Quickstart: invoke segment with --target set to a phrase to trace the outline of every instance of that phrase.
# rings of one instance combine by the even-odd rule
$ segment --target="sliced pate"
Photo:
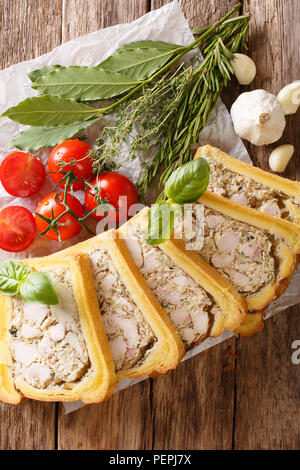
[[[12,362],[11,366],[14,379],[20,377],[31,386],[40,389],[46,389],[58,385],[70,391],[74,385],[92,373],[92,367],[80,324],[78,312],[74,296],[70,270],[66,268],[60,268],[49,272],[50,277],[59,299],[59,304],[50,306],[34,303],[25,303],[18,295],[12,299],[12,315],[9,327],[10,346]]]

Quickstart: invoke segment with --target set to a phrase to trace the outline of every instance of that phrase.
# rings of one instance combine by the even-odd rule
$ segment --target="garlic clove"
[[[242,93],[233,104],[231,108],[231,115],[236,134],[254,144],[259,146],[269,144],[275,142],[281,138],[286,122],[282,108],[278,102],[276,96],[261,89],[248,92]]]
[[[254,79],[256,75],[256,66],[253,60],[248,56],[244,54],[234,53],[234,58],[231,62],[234,72],[234,73],[240,85],[249,85]]]
[[[283,111],[285,115],[295,114],[297,111],[300,104],[300,80],[291,83],[286,86],[278,93],[277,98],[278,101],[282,107]]]
[[[289,144],[285,144],[277,147],[271,152],[269,159],[269,165],[273,172],[284,172],[291,158],[294,153],[294,146]]]

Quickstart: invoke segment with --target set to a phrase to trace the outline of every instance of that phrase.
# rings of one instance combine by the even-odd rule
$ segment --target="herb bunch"
[[[97,66],[66,66],[50,65],[34,71],[29,74],[32,88],[41,95],[28,98],[5,111],[1,116],[8,117],[18,123],[31,126],[16,137],[11,143],[18,148],[24,150],[36,150],[42,147],[53,146],[65,139],[71,138],[79,131],[83,130],[101,119],[104,115],[112,113],[125,103],[131,101],[149,85],[155,84],[157,78],[165,76],[187,52],[194,50],[201,44],[219,34],[219,29],[233,14],[240,7],[240,3],[219,21],[207,29],[188,47],[157,41],[144,40],[126,44]],[[95,103],[102,100],[110,100],[109,104],[98,108]]]
[[[160,180],[162,187],[176,167],[192,160],[192,146],[197,142],[198,138],[218,100],[221,90],[229,81],[233,73],[233,69],[231,63],[234,53],[243,48],[248,28],[249,16],[245,15],[223,20],[213,34],[207,34],[203,49],[204,60],[199,64],[186,67],[182,65],[164,75],[153,83],[144,86],[140,95],[121,106],[115,116],[113,125],[107,125],[102,131],[96,143],[97,149],[93,154],[95,171],[100,172],[110,164],[110,169],[117,169],[128,160],[133,160],[138,157],[139,152],[158,147],[157,151],[153,159],[149,162],[144,163],[138,182],[138,186],[143,197],[159,170],[164,166],[164,171]],[[127,156],[118,160],[118,164],[112,162],[115,157],[120,157],[125,149]]]

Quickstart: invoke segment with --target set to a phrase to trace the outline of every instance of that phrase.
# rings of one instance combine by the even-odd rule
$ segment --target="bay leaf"
[[[116,52],[117,52],[123,49],[129,49],[142,48],[144,49],[153,48],[165,50],[177,49],[178,48],[185,47],[180,45],[171,43],[167,43],[162,41],[144,40],[139,40],[141,41],[136,41],[129,43],[126,44],[119,48]]]
[[[139,42],[130,43],[120,48],[113,54],[102,62],[102,63],[98,66],[106,70],[125,74],[136,80],[142,80],[147,79],[166,64],[182,46],[166,43],[159,41],[137,41]]]
[[[126,75],[105,70],[98,67],[78,66],[72,66],[68,67],[61,67],[39,78],[31,87],[43,94],[49,94],[82,101],[89,101],[107,99],[120,95],[137,85],[139,83]]]
[[[56,145],[64,140],[72,138],[78,131],[85,129],[91,125],[98,121],[98,118],[90,120],[68,126],[60,127],[49,128],[41,127],[32,127],[22,132],[10,142],[12,145],[21,150],[30,151],[37,150],[44,147],[51,147]]]
[[[32,82],[34,82],[39,78],[44,75],[60,67],[59,65],[48,65],[50,66],[45,66],[39,69],[37,69],[29,73],[28,76]]]
[[[19,123],[36,127],[55,127],[66,126],[85,121],[98,115],[99,119],[101,116],[96,109],[73,100],[60,98],[56,96],[44,95],[45,96],[27,98],[16,106],[10,108],[3,113],[1,117],[8,117],[12,120]]]

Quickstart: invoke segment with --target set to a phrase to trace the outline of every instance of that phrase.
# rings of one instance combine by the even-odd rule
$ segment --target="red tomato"
[[[92,160],[87,155],[92,148],[84,142],[77,139],[73,140],[68,140],[64,141],[55,147],[51,152],[48,161],[48,166],[51,176],[55,183],[58,183],[64,177],[65,173],[71,170],[76,177],[81,180],[74,182],[73,187],[74,191],[84,188],[84,180],[89,180],[92,176]],[[65,181],[58,185],[63,188],[65,187]],[[59,165],[66,163],[66,166],[62,167]]]
[[[109,222],[114,222],[115,219],[117,222],[126,220],[128,216],[128,211],[132,205],[138,203],[138,194],[136,188],[130,179],[120,173],[114,172],[106,172],[94,179],[92,185],[102,189],[100,193],[102,199],[107,198],[109,204],[115,207],[117,210],[108,211],[107,216]],[[91,188],[85,192],[85,205],[89,211],[95,208],[98,204],[94,196],[96,192],[94,188]],[[99,210],[92,216],[98,220],[103,219],[104,215],[103,210]],[[123,196],[124,198],[118,199]]]
[[[45,180],[46,173],[43,164],[37,159],[29,154],[22,152],[14,152],[7,156],[2,162],[0,168],[0,176],[1,182],[5,190],[10,194],[16,197],[26,198],[31,196],[40,190]]]
[[[34,218],[31,212],[26,208],[19,206],[8,206],[0,211],[0,248],[9,252],[19,252],[28,248],[34,241],[36,233],[36,226]]]
[[[37,214],[40,214],[50,220],[53,212],[54,219],[64,212],[66,208],[63,202],[64,192],[53,192],[48,195],[39,202],[37,206],[35,219],[38,230],[42,233],[47,229],[48,223]],[[57,226],[61,241],[72,238],[78,234],[81,230],[81,226],[71,214],[67,214],[58,219],[58,224],[68,224],[66,225]],[[67,203],[71,209],[78,217],[82,217],[84,214],[84,208],[77,198],[68,193],[67,198]],[[54,229],[52,229],[44,235],[47,238],[54,240],[59,240],[58,236]]]

